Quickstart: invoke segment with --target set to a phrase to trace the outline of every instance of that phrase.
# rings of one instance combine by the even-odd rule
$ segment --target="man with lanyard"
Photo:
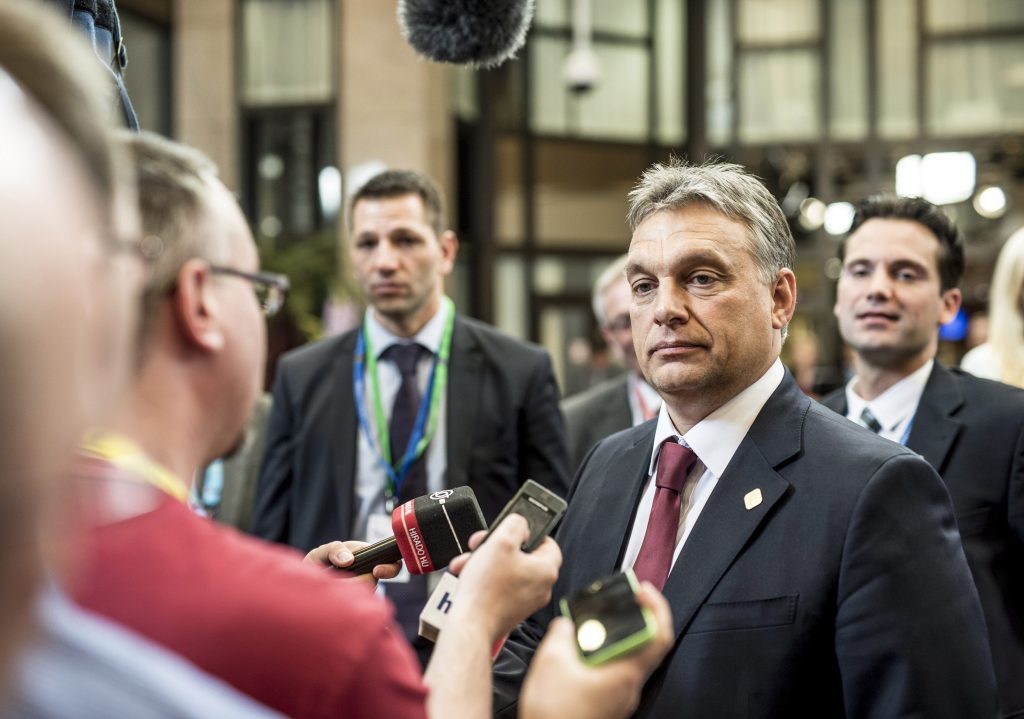
[[[619,431],[655,418],[661,406],[661,398],[641,374],[633,343],[629,310],[631,295],[625,272],[628,255],[622,255],[605,268],[594,283],[592,302],[594,312],[604,338],[614,358],[626,368],[625,373],[566,400],[562,405],[566,421],[570,458],[573,469],[579,467],[586,454],[598,441]]]
[[[838,284],[835,311],[843,338],[853,351],[854,375],[846,387],[825,397],[822,403],[883,437],[904,445],[923,456],[941,475],[951,495],[967,559],[983,604],[999,686],[1003,716],[1016,716],[1024,710],[1024,558],[1024,393],[1009,386],[977,378],[958,369],[946,368],[936,360],[940,325],[954,318],[961,304],[960,281],[964,267],[964,237],[954,223],[938,208],[923,199],[879,195],[861,202],[850,233],[839,250],[843,268]]]
[[[349,255],[354,272],[369,305],[362,328],[300,349],[279,361],[253,522],[253,534],[306,550],[343,537],[375,541],[390,532],[390,513],[396,503],[444,488],[469,485],[490,522],[528,477],[565,496],[569,484],[564,427],[550,360],[544,349],[509,338],[488,326],[458,315],[444,292],[444,279],[453,269],[458,244],[454,232],[444,230],[440,192],[427,176],[413,171],[386,171],[369,180],[351,199]],[[416,643],[418,619],[429,589],[423,579],[404,576],[384,589],[397,605],[399,618],[409,639]],[[421,642],[417,647],[424,661],[430,648]]]

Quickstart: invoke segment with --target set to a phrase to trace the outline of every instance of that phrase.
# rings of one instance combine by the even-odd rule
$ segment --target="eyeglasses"
[[[211,265],[211,273],[239,277],[252,283],[257,299],[265,316],[272,317],[279,311],[283,304],[290,286],[288,277],[282,274],[266,272],[246,272],[223,266]]]
[[[605,323],[605,327],[612,332],[620,332],[629,331],[631,328],[631,319],[629,314],[623,314]]]

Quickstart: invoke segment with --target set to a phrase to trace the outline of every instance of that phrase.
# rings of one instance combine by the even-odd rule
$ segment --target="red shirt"
[[[75,599],[84,607],[106,616],[171,649],[260,702],[291,717],[425,718],[426,693],[415,657],[392,620],[393,608],[375,596],[367,584],[349,582],[304,562],[293,551],[263,543],[195,515],[186,506],[166,496],[154,510],[90,530],[89,555],[82,574],[72,588]]]

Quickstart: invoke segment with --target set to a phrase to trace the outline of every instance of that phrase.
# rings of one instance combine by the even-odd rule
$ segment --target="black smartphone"
[[[584,663],[592,666],[600,664],[633,651],[651,640],[655,634],[655,626],[653,614],[637,602],[636,595],[639,585],[631,569],[596,581],[569,597],[562,599],[560,603],[562,614],[570,619],[575,624],[577,644]]]
[[[520,514],[528,521],[530,535],[522,547],[523,551],[531,552],[540,545],[564,513],[567,505],[565,500],[533,480],[528,478],[490,526],[491,532],[510,513]]]

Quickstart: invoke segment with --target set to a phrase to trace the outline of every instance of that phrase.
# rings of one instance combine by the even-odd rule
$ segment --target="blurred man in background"
[[[610,435],[656,417],[661,406],[661,399],[641,374],[635,352],[629,314],[630,289],[625,277],[625,271],[628,255],[623,255],[611,263],[599,276],[594,285],[592,299],[593,309],[603,337],[616,361],[627,369],[623,375],[607,381],[564,401],[562,407],[566,422],[570,460],[573,472],[580,466],[587,452],[599,441]]]
[[[445,229],[440,193],[431,178],[413,171],[386,171],[371,179],[353,195],[350,205],[349,257],[369,305],[360,329],[293,351],[278,364],[253,526],[255,535],[305,550],[345,536],[375,542],[390,532],[392,508],[403,501],[449,487],[468,485],[475,493],[486,519],[491,522],[528,477],[565,496],[569,481],[563,420],[558,405],[558,391],[547,351],[509,337],[480,322],[460,316],[444,292],[444,280],[453,270],[458,244],[454,232]],[[418,617],[428,595],[425,577],[402,575],[385,590],[397,605],[399,621],[425,662],[430,646],[418,638]]]

